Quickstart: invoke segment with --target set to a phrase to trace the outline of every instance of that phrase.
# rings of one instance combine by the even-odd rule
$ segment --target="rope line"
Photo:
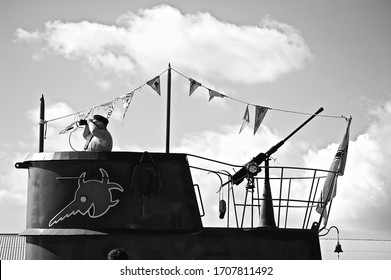
[[[102,104],[94,106],[89,109],[80,111],[66,115],[54,118],[47,120],[40,120],[40,123],[45,123],[45,124],[65,118],[82,114],[88,112],[87,117],[90,112],[100,107],[104,104],[110,103],[127,95],[138,90],[141,90],[147,83],[147,82],[129,92],[122,95],[112,100]],[[251,103],[223,94],[225,98],[227,98],[240,103],[250,106],[255,106],[253,107],[259,106],[267,109],[281,112],[311,116],[315,114],[312,113],[300,112],[299,111],[289,110],[278,108],[263,106]],[[170,66],[170,68],[168,68],[163,71],[158,75],[159,77],[170,69],[175,72],[179,75],[188,80],[192,79],[191,78],[182,73],[175,69]],[[331,115],[319,114],[317,116],[321,117],[332,118],[342,118],[348,121],[349,117],[341,115],[339,116],[335,115]],[[200,86],[210,91],[213,90],[201,84]]]
[[[54,121],[72,116],[78,115],[85,112],[92,111],[97,108],[101,107],[104,104],[110,103],[111,102],[122,97],[126,96],[126,95],[141,89],[146,85],[147,85],[147,82],[145,82],[145,83],[136,88],[131,91],[120,96],[112,100],[99,105],[94,106],[89,109],[80,111],[63,116],[47,120],[42,121],[45,123],[46,123]],[[158,75],[156,75],[160,77],[163,74],[168,71],[168,67],[167,69],[163,71]]]
[[[185,155],[189,156],[205,160],[221,164],[233,167],[237,167],[239,168],[243,167],[242,165],[232,164],[229,163],[216,160],[204,157],[192,154],[187,154]]]
[[[270,110],[278,111],[282,112],[295,114],[306,115],[311,116],[315,114],[311,113],[308,113],[282,109],[269,107],[265,106],[261,106]],[[241,100],[228,96],[224,94],[225,97],[227,98],[246,105],[254,106],[260,106],[258,105],[254,104]],[[334,118],[342,118],[346,120],[348,120],[348,117],[342,115],[338,116],[336,115],[332,115],[318,114],[317,116],[321,117]],[[172,70],[181,76],[189,80],[190,80],[190,77],[188,77],[182,73],[173,68],[172,69]],[[212,90],[211,89],[201,84],[200,87],[202,87],[208,90]]]
[[[339,241],[340,240],[353,241],[357,241],[374,242],[391,242],[391,240],[389,239],[381,239],[363,238],[339,238]],[[338,238],[320,238],[320,240],[333,240],[333,241],[337,240]]]

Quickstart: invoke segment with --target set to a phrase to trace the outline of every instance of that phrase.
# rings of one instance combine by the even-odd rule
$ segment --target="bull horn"
[[[102,175],[102,183],[106,184],[108,183],[108,179],[109,177],[107,172],[102,168],[99,169]]]

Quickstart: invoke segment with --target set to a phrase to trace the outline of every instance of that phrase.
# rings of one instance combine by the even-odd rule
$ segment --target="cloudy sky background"
[[[39,99],[43,93],[46,101],[46,119],[52,119],[99,105],[140,87],[136,92],[124,121],[119,107],[113,114],[109,127],[115,139],[114,150],[163,152],[165,147],[166,71],[169,62],[173,68],[172,79],[171,151],[195,154],[237,164],[243,164],[260,152],[265,151],[300,125],[308,116],[270,109],[257,133],[253,136],[254,110],[250,107],[250,125],[238,135],[246,105],[228,98],[214,98],[210,103],[207,89],[199,88],[189,97],[189,81],[176,71],[228,96],[248,103],[297,112],[313,113],[321,106],[327,116],[353,116],[345,175],[339,178],[337,196],[334,201],[329,224],[338,226],[342,237],[391,239],[391,206],[390,169],[391,149],[388,143],[391,136],[391,46],[390,26],[391,2],[378,0],[308,1],[120,1],[41,1],[6,0],[0,2],[0,81],[2,132],[0,136],[0,232],[22,232],[25,226],[27,171],[14,169],[14,164],[25,159],[27,154],[38,150],[38,119]],[[276,153],[276,164],[328,169],[344,133],[347,124],[343,118],[319,117],[311,122]],[[73,121],[72,117],[48,123],[46,151],[70,151],[68,135],[58,135],[59,131]],[[162,97],[144,83],[161,73]],[[80,131],[72,134],[71,143],[76,150],[82,150],[83,144]]]

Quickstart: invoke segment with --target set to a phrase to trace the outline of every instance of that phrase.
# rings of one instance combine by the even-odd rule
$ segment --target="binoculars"
[[[87,125],[87,120],[82,119],[82,120],[79,121],[79,125]]]

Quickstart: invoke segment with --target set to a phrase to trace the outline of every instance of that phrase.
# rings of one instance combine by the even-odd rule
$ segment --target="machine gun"
[[[249,162],[244,165],[240,170],[233,175],[231,179],[233,184],[238,185],[250,174],[253,178],[260,170],[258,166],[265,161],[269,159],[271,155],[275,153],[284,143],[296,133],[316,116],[324,110],[321,106],[309,119],[308,119],[285,138],[272,147],[265,153],[260,153]]]

